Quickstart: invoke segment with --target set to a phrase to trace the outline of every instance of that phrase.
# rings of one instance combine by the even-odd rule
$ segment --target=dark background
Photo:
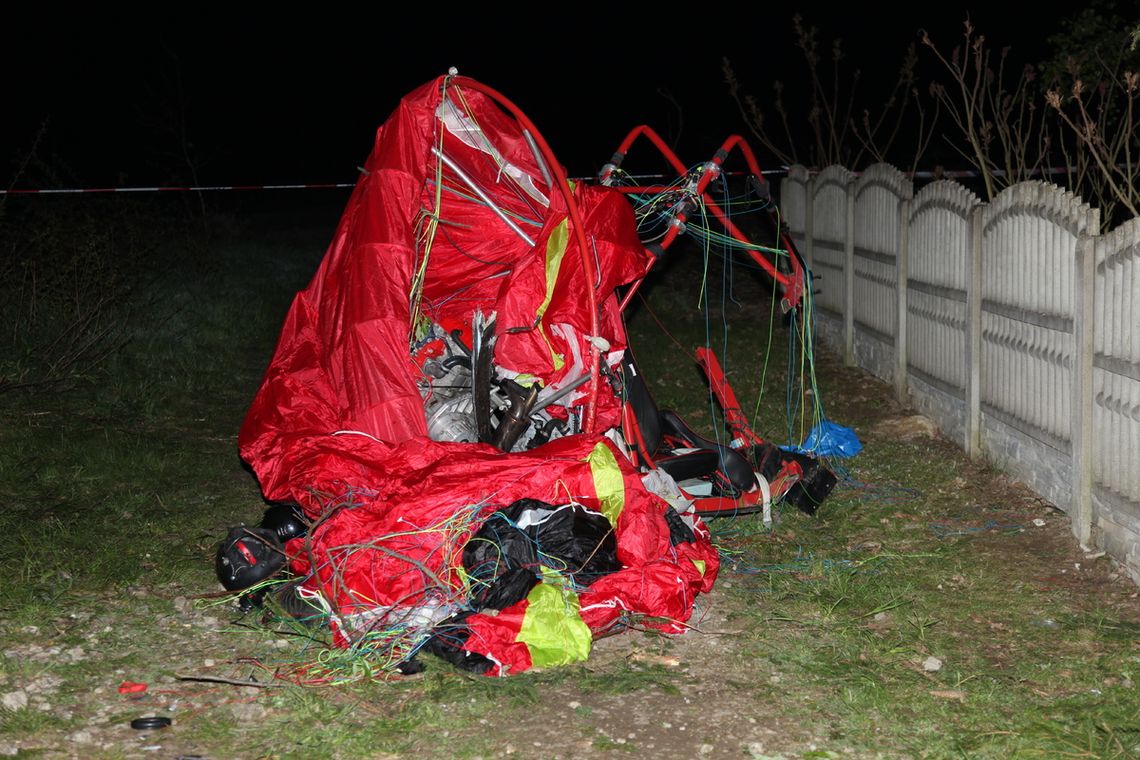
[[[766,103],[774,79],[785,81],[792,102],[806,91],[805,68],[794,44],[791,16],[800,11],[806,24],[817,26],[825,62],[834,36],[842,38],[849,64],[863,69],[866,94],[888,91],[905,49],[923,26],[948,50],[959,38],[966,15],[997,44],[1010,44],[1025,61],[1040,60],[1045,38],[1074,6],[1038,4],[1009,8],[997,2],[975,7],[919,2],[904,8],[872,4],[789,8],[756,3],[741,11],[728,4],[691,4],[675,16],[650,3],[484,5],[406,4],[394,10],[359,11],[314,4],[301,10],[271,7],[184,6],[172,12],[47,8],[11,15],[4,24],[6,112],[0,132],[0,178],[8,188],[21,165],[26,166],[15,186],[126,185],[197,182],[223,184],[351,181],[368,152],[374,132],[403,94],[452,67],[500,91],[527,112],[572,175],[591,176],[609,157],[629,128],[645,122],[676,143],[683,160],[691,164],[709,157],[725,136],[746,129],[723,81],[722,57],[731,58],[744,90]],[[39,134],[35,156],[52,171],[32,171],[25,163]],[[921,47],[923,88],[935,71]],[[757,147],[762,168],[776,168],[777,162]]]

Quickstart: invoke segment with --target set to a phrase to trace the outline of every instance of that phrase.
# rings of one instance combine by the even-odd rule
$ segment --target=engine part
[[[529,418],[530,413],[533,408],[538,397],[539,388],[537,384],[531,386],[529,390],[524,388],[512,380],[506,380],[504,385],[510,398],[510,407],[505,412],[497,427],[492,442],[499,450],[510,451],[524,431],[528,429],[532,424]]]
[[[474,401],[474,415],[479,442],[490,442],[492,435],[490,399],[490,390],[492,370],[494,330],[494,319],[484,325],[482,312],[476,312],[472,329],[473,335],[472,363],[473,367],[472,390]]]

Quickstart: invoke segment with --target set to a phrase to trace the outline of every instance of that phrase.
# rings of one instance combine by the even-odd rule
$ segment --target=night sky
[[[9,19],[4,27],[6,111],[0,133],[0,172],[5,187],[45,123],[38,154],[53,169],[56,184],[131,185],[185,181],[186,150],[204,184],[351,181],[367,154],[375,130],[405,93],[452,67],[502,92],[530,116],[573,176],[593,175],[634,125],[647,122],[669,139],[677,137],[678,103],[683,124],[678,145],[683,161],[707,159],[725,136],[745,129],[722,79],[721,59],[730,56],[746,91],[766,101],[774,78],[802,91],[802,66],[792,45],[791,9],[755,4],[750,12],[730,12],[731,5],[691,4],[683,17],[663,15],[651,4],[470,4],[466,11],[410,4],[395,12],[363,12],[316,6],[299,11],[268,7],[259,10],[184,5],[181,12],[43,10]],[[825,55],[833,37],[840,36],[853,64],[863,68],[869,89],[892,84],[903,50],[923,26],[948,47],[958,40],[966,14],[993,40],[1010,44],[1030,61],[1043,53],[1042,40],[1072,6],[1034,4],[1032,14],[1008,18],[992,2],[981,8],[918,2],[906,11],[868,10],[866,4],[851,4],[842,12],[798,6],[807,23],[819,27]],[[48,180],[33,170],[19,186]],[[759,151],[765,169],[777,162]]]

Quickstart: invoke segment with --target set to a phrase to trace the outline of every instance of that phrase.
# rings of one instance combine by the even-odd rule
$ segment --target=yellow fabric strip
[[[592,644],[592,633],[579,614],[579,600],[577,594],[563,586],[564,580],[556,572],[544,570],[545,580],[533,588],[528,596],[528,603],[517,638],[528,647],[533,667],[550,667],[588,659]]]
[[[586,459],[590,465],[596,495],[601,504],[601,512],[616,530],[618,519],[624,507],[624,484],[621,472],[612,451],[605,443],[598,442]]]
[[[552,299],[554,289],[556,285],[562,261],[567,250],[569,238],[568,225],[568,220],[564,218],[552,231],[548,239],[546,249],[545,272],[546,289],[544,299],[536,311],[536,319],[540,330],[549,347],[550,342],[541,321]],[[551,346],[551,354],[555,370],[560,370],[564,365],[564,357],[554,351]]]

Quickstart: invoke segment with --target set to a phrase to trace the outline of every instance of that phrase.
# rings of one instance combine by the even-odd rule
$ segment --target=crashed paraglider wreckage
[[[569,181],[533,124],[505,97],[478,82],[451,74],[408,94],[384,125],[312,283],[294,299],[268,370],[239,433],[239,449],[272,505],[259,528],[234,528],[216,555],[218,578],[249,607],[270,595],[288,611],[329,625],[335,645],[372,657],[374,672],[415,671],[417,652],[429,651],[473,671],[503,674],[584,659],[594,637],[632,622],[673,634],[685,631],[697,595],[712,589],[720,564],[702,517],[763,511],[784,497],[811,511],[836,480],[811,456],[783,451],[752,433],[712,351],[699,356],[733,437],[732,444],[705,439],[653,402],[628,346],[621,312],[662,251],[673,242],[733,144],[692,172],[679,165],[680,183],[666,188],[617,187],[625,144],[595,184]],[[782,251],[750,246],[746,251],[780,284],[786,309],[800,306],[807,276],[789,240]],[[665,217],[669,231],[648,244],[642,240],[647,220]]]

